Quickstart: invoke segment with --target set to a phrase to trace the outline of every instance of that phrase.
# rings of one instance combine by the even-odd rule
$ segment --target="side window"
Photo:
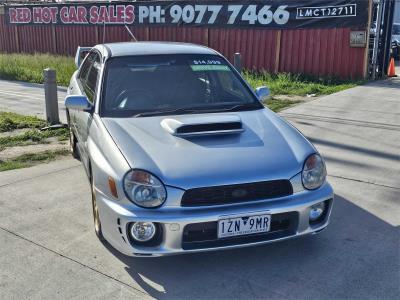
[[[98,62],[94,62],[88,74],[87,81],[86,79],[86,83],[84,86],[84,90],[86,94],[86,95],[91,102],[94,102],[96,87],[96,85],[99,73],[100,64]]]
[[[83,63],[82,66],[78,75],[78,79],[79,79],[82,85],[86,80],[87,75],[90,68],[91,62],[90,56],[94,54],[96,53],[92,53],[87,55],[89,56]]]
[[[94,102],[96,87],[97,80],[99,75],[100,63],[100,56],[95,52],[91,52],[88,57],[85,61],[82,67],[81,71],[78,77],[80,81],[83,88],[84,92],[88,98],[92,103]]]

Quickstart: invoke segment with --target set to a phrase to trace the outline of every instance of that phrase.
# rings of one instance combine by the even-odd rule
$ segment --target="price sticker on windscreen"
[[[230,71],[229,67],[223,62],[219,60],[209,60],[200,59],[196,60],[192,60],[190,63],[190,66],[193,71]]]

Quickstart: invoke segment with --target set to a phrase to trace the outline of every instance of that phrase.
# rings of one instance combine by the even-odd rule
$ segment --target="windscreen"
[[[106,71],[102,101],[102,115],[117,117],[138,116],[186,113],[196,113],[208,111],[241,110],[258,109],[262,106],[239,77],[222,57],[214,55],[148,55],[142,56],[115,57],[108,60],[106,66]]]

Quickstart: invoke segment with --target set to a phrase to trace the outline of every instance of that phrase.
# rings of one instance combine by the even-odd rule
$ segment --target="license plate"
[[[238,217],[226,219],[222,219],[218,221],[218,238],[222,238],[242,235],[246,235],[267,232],[270,230],[271,215],[263,214],[265,215],[258,215]]]

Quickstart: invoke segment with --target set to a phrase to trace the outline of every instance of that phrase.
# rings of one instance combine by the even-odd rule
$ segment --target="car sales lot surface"
[[[202,299],[251,298],[358,298],[362,299],[381,298],[393,299],[399,297],[400,263],[399,245],[400,185],[399,173],[400,117],[400,79],[373,83],[319,99],[284,111],[282,115],[302,131],[317,147],[327,160],[329,179],[335,190],[335,201],[330,227],[319,235],[261,246],[226,251],[147,259],[125,257],[96,239],[93,229],[89,185],[79,161],[67,159],[31,168],[0,173],[0,299],[77,298],[179,298]],[[3,107],[4,98],[0,96],[0,103]]]

